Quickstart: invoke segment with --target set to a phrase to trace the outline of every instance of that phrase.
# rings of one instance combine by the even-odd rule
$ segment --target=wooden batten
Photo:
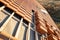
[[[54,31],[54,33],[58,38],[60,40],[60,33],[58,31]]]
[[[48,34],[54,34],[54,31],[52,27],[50,27],[52,26],[48,24],[50,23],[46,23],[47,31],[48,29]]]
[[[39,16],[38,15],[40,14],[36,13],[35,16],[35,20],[36,30],[40,33],[42,34],[47,33],[47,28],[43,19],[41,17],[41,20]]]
[[[48,36],[48,40],[58,40],[58,39],[55,35],[51,34]]]

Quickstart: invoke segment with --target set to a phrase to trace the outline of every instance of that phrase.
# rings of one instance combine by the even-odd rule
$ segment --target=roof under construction
[[[35,0],[0,0],[0,39],[3,40],[60,40],[60,31],[53,20],[52,19],[49,14],[44,7]]]

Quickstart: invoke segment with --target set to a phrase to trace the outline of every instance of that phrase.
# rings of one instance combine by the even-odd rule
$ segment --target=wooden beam
[[[44,40],[44,35],[42,35],[42,39]]]
[[[14,11],[11,15],[1,27],[0,30],[1,31],[5,28],[11,18],[13,17],[14,13]]]
[[[38,40],[38,33],[35,31],[36,40]]]
[[[3,10],[5,7],[6,6],[2,6],[1,8],[0,6],[0,10]]]
[[[26,40],[30,40],[30,26],[31,28],[30,24],[32,23],[29,23],[27,32],[26,36]]]
[[[17,40],[16,38],[9,34],[3,31],[1,32],[0,33],[0,34],[10,39]]]
[[[22,26],[23,20],[23,18],[21,18],[21,20],[16,33],[15,37],[17,38],[19,34],[20,30]]]
[[[41,40],[46,40],[42,37],[44,36],[41,36]]]

